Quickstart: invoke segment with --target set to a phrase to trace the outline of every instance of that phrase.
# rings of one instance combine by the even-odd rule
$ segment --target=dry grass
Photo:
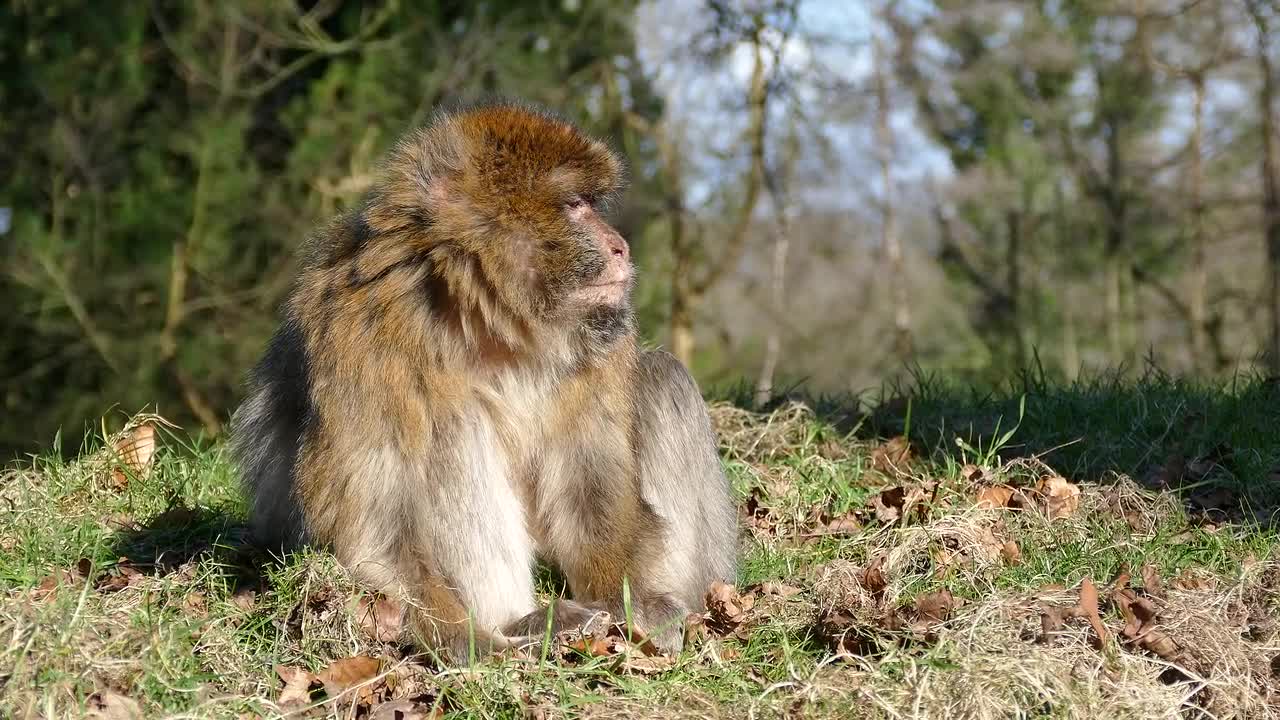
[[[1245,718],[1280,717],[1280,559],[1273,532],[1248,524],[1214,524],[1188,511],[1177,495],[1147,490],[1122,476],[1107,484],[1082,484],[1077,500],[1056,512],[1036,484],[1054,472],[1040,461],[934,454],[927,458],[843,435],[794,402],[764,415],[718,403],[712,410],[728,466],[744,506],[744,570],[738,587],[713,603],[704,622],[708,633],[677,659],[656,661],[631,654],[584,657],[562,650],[550,658],[514,657],[442,674],[398,644],[378,642],[356,610],[360,591],[326,553],[308,553],[275,562],[240,546],[242,509],[233,478],[217,448],[181,453],[172,438],[161,442],[154,466],[119,482],[120,454],[103,449],[66,462],[44,459],[2,476],[0,496],[10,509],[0,519],[0,714],[6,717],[392,717],[389,703],[452,717]],[[353,655],[376,658],[375,671],[329,697],[316,682],[308,702],[282,705],[281,665],[316,674]],[[1134,638],[1119,603],[1123,589],[1155,609],[1146,635]],[[1086,615],[1061,612],[1079,604],[1086,577],[1098,588],[1102,640]],[[977,507],[978,490],[1007,485],[1020,493],[1010,505]],[[1172,644],[1152,643],[1152,631]]]

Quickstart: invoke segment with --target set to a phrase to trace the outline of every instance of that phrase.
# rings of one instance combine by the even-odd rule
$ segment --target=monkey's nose
[[[606,239],[606,244],[611,254],[622,259],[627,259],[629,255],[629,249],[625,240],[617,232],[610,232]]]

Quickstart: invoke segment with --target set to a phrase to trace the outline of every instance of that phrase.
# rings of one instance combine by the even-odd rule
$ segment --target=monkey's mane
[[[546,238],[563,238],[572,235],[562,204],[574,194],[594,203],[605,202],[623,186],[624,165],[614,152],[570,122],[534,106],[508,101],[489,101],[438,113],[426,126],[408,134],[390,151],[361,207],[336,221],[312,248],[308,265],[329,275],[339,273],[346,292],[363,296],[353,301],[382,308],[381,319],[368,319],[365,324],[412,326],[405,305],[419,305],[427,317],[425,331],[443,355],[514,356],[533,348],[565,357],[580,354],[573,346],[617,339],[588,325],[575,337],[562,337],[566,330],[547,320],[554,308],[554,288],[567,282],[568,262],[562,275],[533,276],[535,258]]]

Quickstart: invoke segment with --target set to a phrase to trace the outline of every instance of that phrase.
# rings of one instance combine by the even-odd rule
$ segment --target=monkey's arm
[[[667,553],[664,523],[643,494],[636,445],[636,388],[632,385],[635,356],[623,356],[565,382],[549,430],[550,439],[544,452],[537,484],[535,527],[545,553],[566,577],[574,602],[566,605],[565,621],[578,621],[594,609],[605,609],[618,621],[629,617],[664,649],[679,649],[685,606],[672,594],[675,589],[663,568]],[[624,597],[624,580],[630,597]],[[629,347],[618,352],[633,353]]]
[[[636,366],[638,394],[637,431],[638,454],[643,494],[663,521],[666,537],[657,571],[684,605],[695,610],[702,609],[706,590],[716,580],[733,583],[736,579],[739,539],[737,512],[729,482],[721,465],[717,444],[703,397],[689,372],[674,356],[662,351],[643,351]]]

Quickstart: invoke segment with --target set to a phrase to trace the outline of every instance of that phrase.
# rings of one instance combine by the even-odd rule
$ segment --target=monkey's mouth
[[[606,282],[601,282],[581,285],[573,294],[573,298],[578,302],[587,306],[610,305],[614,306],[624,304],[626,300],[630,283],[629,279],[616,279]]]

